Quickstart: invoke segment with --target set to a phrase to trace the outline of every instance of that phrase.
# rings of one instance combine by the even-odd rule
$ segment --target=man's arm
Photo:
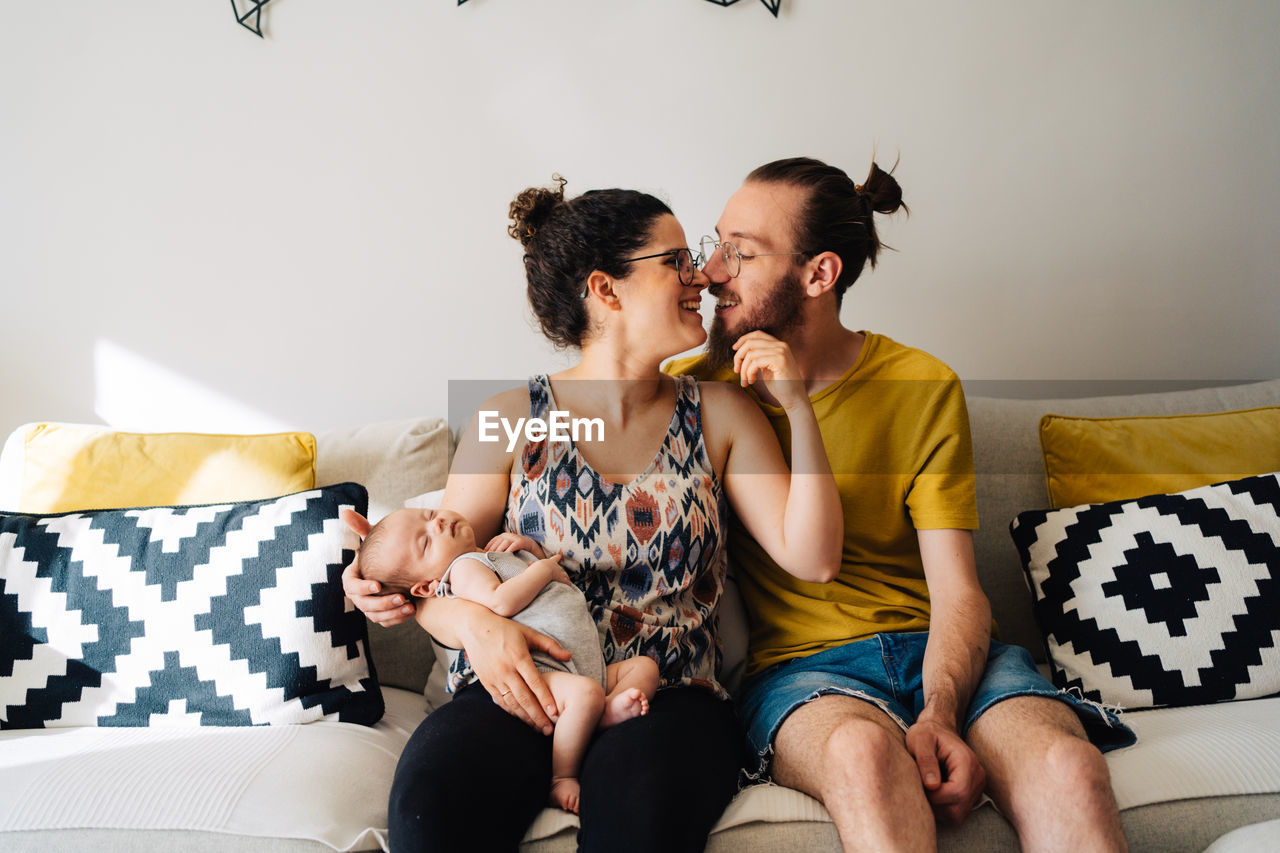
[[[918,540],[931,602],[930,632],[923,665],[924,706],[916,722],[907,733],[907,745],[916,760],[927,795],[938,816],[956,823],[964,819],[985,788],[985,774],[976,756],[959,735],[970,700],[983,674],[990,640],[991,607],[978,582],[971,532],[963,529],[918,530]]]

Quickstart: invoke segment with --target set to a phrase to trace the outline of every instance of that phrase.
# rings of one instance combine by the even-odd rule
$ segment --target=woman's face
[[[691,286],[681,284],[676,254],[666,254],[629,263],[630,275],[618,282],[618,297],[622,309],[618,319],[624,325],[629,345],[644,348],[663,358],[700,346],[707,339],[700,310],[702,291],[710,282],[701,270],[694,270]],[[631,256],[639,258],[689,247],[685,233],[675,216],[667,214],[655,220],[647,243]]]

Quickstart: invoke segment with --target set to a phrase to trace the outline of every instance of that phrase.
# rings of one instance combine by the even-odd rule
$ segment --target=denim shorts
[[[798,707],[820,696],[834,694],[853,696],[878,706],[905,731],[916,719],[924,704],[922,668],[928,632],[878,635],[808,656],[780,662],[748,680],[739,695],[739,709],[753,758],[747,765],[749,779],[767,781],[775,736],[785,719]],[[1042,696],[1066,703],[1079,717],[1091,741],[1103,752],[1135,743],[1136,735],[1108,707],[1056,689],[1038,670],[1026,649],[992,640],[990,644],[986,668],[965,715],[962,736],[985,711],[1002,700],[1019,696]]]

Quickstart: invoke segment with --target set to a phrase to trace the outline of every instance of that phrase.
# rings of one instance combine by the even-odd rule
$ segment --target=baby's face
[[[476,550],[474,530],[464,517],[449,510],[402,509],[390,514],[384,523],[388,525],[389,542],[395,549],[392,555],[400,566],[405,567],[417,581],[437,580],[456,557]]]

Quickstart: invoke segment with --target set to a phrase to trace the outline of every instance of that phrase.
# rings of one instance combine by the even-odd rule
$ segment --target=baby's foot
[[[609,698],[600,721],[600,728],[607,728],[629,719],[647,714],[649,709],[649,701],[639,688],[629,688]]]
[[[580,787],[577,779],[572,777],[553,777],[549,799],[549,803],[564,810],[577,814],[579,809],[579,797]]]

